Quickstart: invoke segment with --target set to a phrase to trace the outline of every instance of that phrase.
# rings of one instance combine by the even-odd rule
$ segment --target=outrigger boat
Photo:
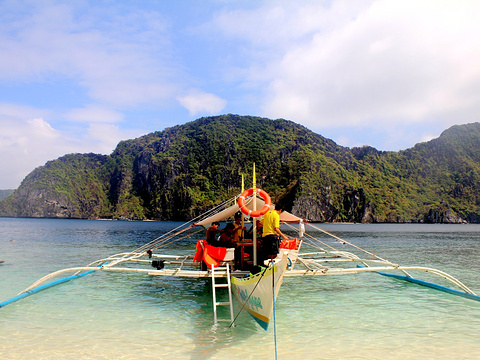
[[[226,305],[230,307],[230,324],[234,324],[235,319],[232,294],[236,296],[240,304],[240,312],[245,308],[263,328],[267,329],[275,310],[275,302],[284,278],[375,273],[406,281],[470,299],[480,302],[480,297],[460,281],[443,271],[421,266],[402,266],[387,260],[294,215],[284,210],[280,215],[280,220],[290,235],[294,232],[299,234],[294,239],[282,242],[278,256],[262,264],[257,264],[257,254],[256,221],[271,208],[270,198],[266,192],[255,187],[222,203],[206,213],[178,227],[131,252],[113,255],[107,258],[97,260],[86,266],[70,268],[54,272],[40,279],[13,298],[0,303],[0,308],[44,289],[99,271],[135,273],[152,276],[205,279],[211,279],[212,287],[214,322],[217,323],[217,306]],[[229,220],[237,213],[243,213],[243,221],[252,223],[252,240],[238,243],[238,250],[212,247],[202,239],[206,229],[212,222]],[[197,247],[185,254],[176,255],[162,254],[161,250],[170,244],[186,238],[191,238],[197,240]],[[413,272],[428,273],[443,279],[449,286],[418,279],[412,276]],[[217,301],[216,292],[219,287],[228,288],[228,301],[223,302]],[[314,251],[300,253],[302,245]],[[312,229],[316,237],[305,231],[305,227]],[[339,250],[336,245],[342,248],[349,247],[351,251]],[[259,269],[255,274],[251,269]]]

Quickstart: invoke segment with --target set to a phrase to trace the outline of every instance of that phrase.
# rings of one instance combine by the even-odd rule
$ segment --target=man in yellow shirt
[[[280,215],[284,210],[283,206],[277,205],[274,209],[269,211],[264,215],[263,222],[263,230],[262,234],[263,260],[276,257],[279,251],[280,237],[284,239],[288,240],[288,238],[280,229]]]

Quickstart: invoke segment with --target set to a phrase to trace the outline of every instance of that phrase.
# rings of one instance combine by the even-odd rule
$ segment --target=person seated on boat
[[[214,246],[218,246],[218,240],[217,233],[221,233],[220,232],[219,228],[220,224],[219,222],[213,222],[210,227],[206,230],[206,240],[208,244]]]
[[[254,231],[253,222],[253,218],[250,218],[251,222],[252,220],[252,225],[244,234],[244,239],[249,240],[251,241],[253,238],[253,229]],[[256,221],[256,227],[257,239],[259,239],[262,235],[262,226],[263,226],[260,220],[258,218]]]
[[[262,261],[275,258],[279,252],[280,238],[287,240],[289,239],[280,229],[280,214],[284,211],[284,207],[281,205],[276,205],[275,208],[269,211],[265,214],[263,219],[262,244]]]
[[[244,237],[243,234],[246,229],[246,227],[242,226],[241,218],[241,214],[239,213],[238,212],[235,216],[234,228],[233,233],[233,239],[234,243],[237,243],[243,240]]]
[[[241,224],[238,224],[241,219],[239,216],[234,223],[228,223],[219,238],[219,246],[230,248],[235,248],[234,256],[235,268],[239,268],[241,261],[241,249],[239,245],[240,238],[239,233],[243,232],[243,228],[242,228]]]
[[[221,231],[221,235],[218,239],[217,246],[229,248],[233,248],[236,247],[236,243],[234,241],[234,230],[235,228],[233,223],[228,223],[225,228]]]

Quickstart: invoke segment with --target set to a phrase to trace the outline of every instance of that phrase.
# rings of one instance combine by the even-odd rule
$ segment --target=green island
[[[268,192],[274,202],[284,204],[288,210],[305,219],[318,222],[463,223],[480,223],[480,123],[454,126],[446,130],[437,138],[402,151],[381,151],[368,146],[353,148],[344,147],[294,122],[282,119],[273,120],[259,117],[228,114],[203,118],[134,139],[120,142],[111,155],[87,154],[68,154],[35,169],[25,178],[19,187],[0,202],[0,216],[101,219],[147,220],[183,220],[191,218],[227,198],[240,193],[243,173],[246,188],[252,184],[252,170],[254,162],[257,170],[257,186]]]

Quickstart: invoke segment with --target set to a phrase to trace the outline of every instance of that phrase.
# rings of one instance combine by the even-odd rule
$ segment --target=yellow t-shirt
[[[243,229],[241,224],[238,224],[234,223],[235,229],[234,227],[233,235],[234,233],[233,238],[234,242],[239,242],[240,238],[241,238],[242,232]]]
[[[275,228],[279,228],[280,226],[280,215],[274,210],[269,210],[265,215],[263,221],[263,229],[262,236],[264,237],[268,235],[276,235]]]

